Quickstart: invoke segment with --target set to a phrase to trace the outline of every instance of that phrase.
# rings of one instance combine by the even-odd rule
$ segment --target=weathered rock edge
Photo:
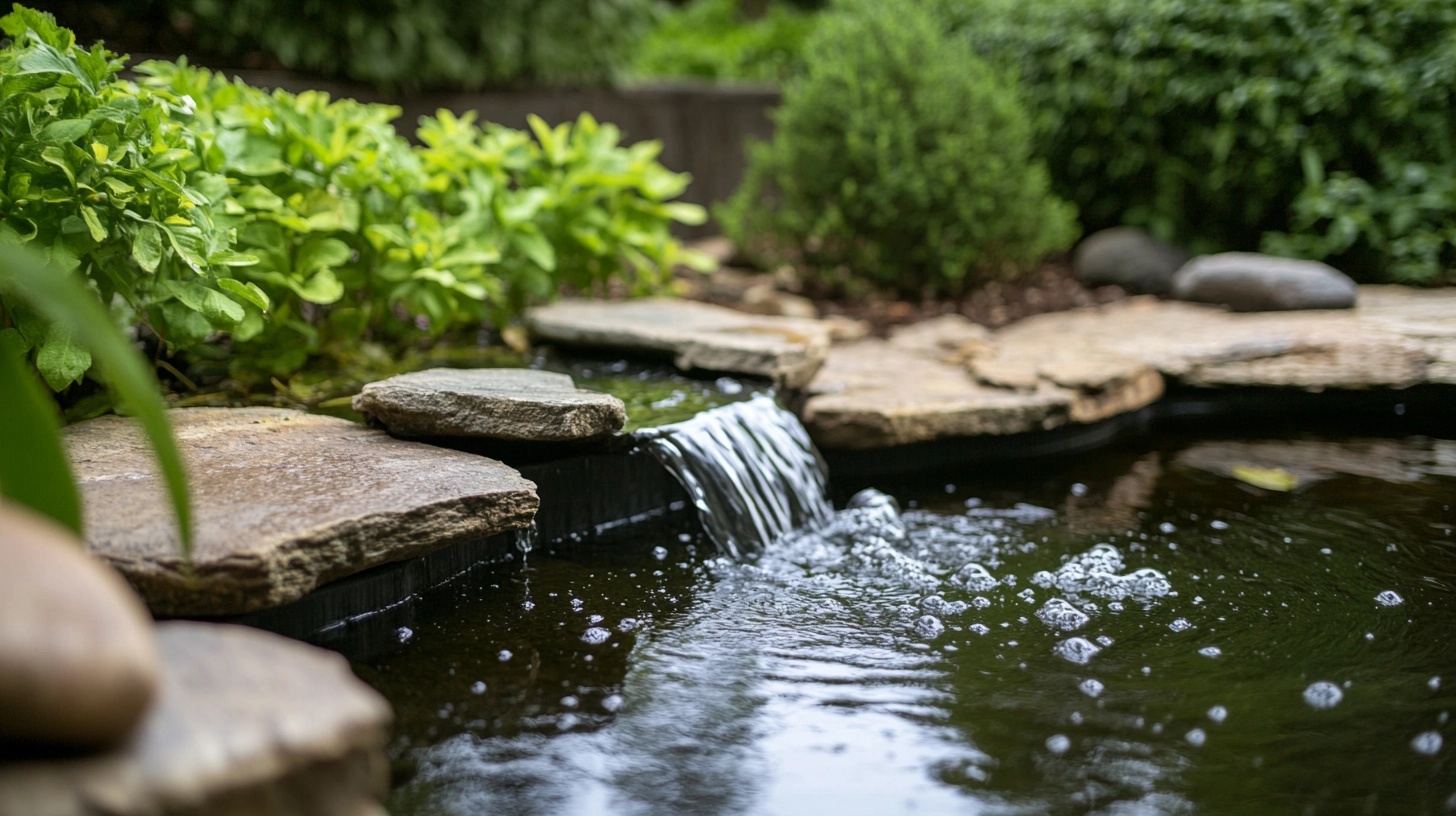
[[[351,405],[373,424],[398,437],[451,437],[484,438],[529,442],[574,442],[600,438],[621,430],[628,418],[623,401],[610,395],[577,388],[569,375],[529,369],[455,369],[437,368],[400,375],[365,385]]]
[[[383,697],[355,677],[341,655],[247,627],[173,621],[156,627],[163,665],[160,697],[131,739],[115,750],[92,756],[0,764],[0,813],[40,816],[239,816],[264,813],[321,816],[384,815],[378,801],[388,789],[389,771],[385,750],[392,714]]]
[[[381,564],[414,557],[448,545],[530,525],[538,506],[534,485],[513,469],[491,459],[397,439],[345,420],[273,408],[197,408],[171,411],[170,418],[190,474],[194,502],[195,544],[190,572],[179,552],[177,532],[154,460],[133,419],[109,416],[66,427],[64,438],[84,497],[87,546],[119,570],[159,615],[232,615],[285,604],[329,581]]]

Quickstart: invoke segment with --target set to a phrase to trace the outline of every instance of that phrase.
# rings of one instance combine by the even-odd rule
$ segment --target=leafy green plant
[[[95,358],[104,379],[135,414],[157,456],[177,520],[183,558],[190,557],[193,539],[190,498],[185,471],[153,377],[145,362],[87,288],[72,275],[43,267],[40,256],[9,246],[0,246],[0,295],[26,304],[58,331],[66,333],[73,344]],[[76,487],[61,444],[55,406],[22,361],[26,346],[17,328],[0,329],[0,447],[0,493],[49,516],[80,534],[82,521]]]
[[[198,37],[204,44],[227,53],[263,51],[289,68],[346,78],[393,90],[499,87],[523,83],[554,85],[602,85],[610,82],[625,64],[653,21],[654,0],[495,0],[485,4],[460,0],[420,0],[408,3],[374,0],[346,3],[301,3],[279,0],[180,0],[196,15]]]
[[[949,38],[938,20],[912,0],[847,0],[833,5],[807,43],[806,75],[787,86],[772,143],[753,146],[747,179],[719,216],[731,238],[769,264],[790,260],[803,264],[819,283],[840,288],[880,286],[912,294],[959,294],[986,281],[1013,276],[1047,253],[1067,247],[1077,234],[1072,208],[1049,193],[1046,169],[1031,156],[1032,129],[1012,86],[959,41]]]
[[[643,44],[632,67],[633,76],[644,78],[680,78],[772,82],[783,81],[802,72],[804,43],[817,18],[816,14],[783,2],[770,3],[762,16],[752,19],[743,16],[738,0],[694,0],[684,6],[663,15]]]
[[[1456,1],[1443,0],[1243,0],[1234,3],[1183,0],[940,0],[935,4],[982,56],[1016,71],[1038,122],[1037,148],[1047,158],[1058,191],[1078,204],[1088,229],[1127,222],[1199,248],[1253,249],[1267,233],[1280,234],[1267,247],[1333,258],[1355,274],[1435,281],[1447,270],[1431,251],[1406,248],[1412,237],[1401,235],[1411,215],[1424,222],[1456,217],[1446,197],[1441,216],[1431,209],[1435,188],[1407,181],[1408,167],[1424,165],[1439,179],[1456,160],[1456,108],[1450,97],[1456,82]],[[1350,218],[1364,218],[1357,211],[1369,214],[1350,244]]]
[[[198,161],[193,135],[172,119],[162,102],[115,77],[122,62],[98,45],[85,51],[47,15],[17,6],[0,23],[11,42],[0,51],[0,245],[25,245],[41,253],[55,270],[80,273],[102,303],[113,304],[120,320],[140,323],[163,342],[183,347],[201,342],[210,333],[232,329],[245,314],[240,302],[248,294],[227,277],[230,265],[252,263],[252,259],[232,251],[230,231],[216,219],[212,203],[227,193],[223,177],[193,171]],[[15,327],[20,345],[51,387],[58,391],[82,379],[92,362],[88,353],[27,305],[0,298],[0,328]]]

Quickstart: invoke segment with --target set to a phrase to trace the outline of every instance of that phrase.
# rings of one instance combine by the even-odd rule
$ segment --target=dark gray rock
[[[195,542],[191,570],[180,556],[177,532],[153,456],[134,419],[109,416],[70,425],[63,435],[84,499],[87,546],[122,573],[158,615],[232,615],[277,606],[296,599],[320,585],[384,563],[412,558],[445,546],[530,525],[538,504],[534,484],[506,465],[484,457],[398,439],[347,420],[273,408],[195,408],[170,411],[169,416],[189,473],[194,504]]]
[[[162,665],[160,695],[131,740],[111,751],[87,756],[42,758],[0,764],[0,814],[46,816],[385,816],[379,800],[388,788],[389,768],[385,750],[392,715],[385,699],[353,675],[347,661],[340,655],[248,627],[173,621],[156,627]]]
[[[1352,279],[1331,267],[1319,262],[1282,258],[1254,253],[1222,253],[1195,258],[1178,271],[1174,278],[1174,294],[1180,300],[1225,305],[1235,312],[1354,308],[1358,287]]]
[[[1141,230],[1129,227],[1115,227],[1092,234],[1078,246],[1073,255],[1073,275],[1088,287],[1116,285],[1134,293],[1165,294],[1171,291],[1173,274],[1192,258],[1188,253]]]
[[[151,703],[158,688],[160,671],[152,621],[143,603],[116,572],[86,553],[84,544],[67,529],[19,505],[0,502],[0,742],[88,748],[104,747],[126,739]]]
[[[487,438],[529,442],[565,442],[600,438],[622,429],[627,417],[622,401],[613,396],[576,388],[570,375],[527,369],[439,369],[409,373],[366,385],[353,401],[353,408],[395,436]]]

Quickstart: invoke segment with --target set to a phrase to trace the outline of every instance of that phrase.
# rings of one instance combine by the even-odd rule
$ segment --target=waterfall
[[[647,447],[684,486],[698,511],[704,529],[724,553],[739,561],[755,554],[781,536],[799,527],[823,525],[833,513],[826,495],[827,468],[796,416],[778,407],[771,397],[759,397],[707,411],[689,420],[641,433]]]

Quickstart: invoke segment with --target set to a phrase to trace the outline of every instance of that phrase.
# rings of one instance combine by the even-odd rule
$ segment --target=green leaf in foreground
[[[90,350],[102,376],[114,392],[131,410],[141,424],[158,459],[175,512],[183,557],[190,559],[193,541],[190,498],[184,467],[153,377],[142,357],[114,324],[97,298],[74,278],[42,267],[33,254],[12,246],[0,246],[0,292],[17,297],[46,318],[70,332],[71,338]],[[33,471],[35,462],[22,461],[23,465]],[[15,449],[7,445],[2,450],[8,452]],[[7,388],[5,394],[15,393]]]
[[[53,402],[24,363],[23,343],[14,329],[0,331],[0,393],[6,396],[0,400],[0,486],[0,495],[48,516],[80,535],[82,531],[82,518],[78,492],[60,440],[59,425]]]

